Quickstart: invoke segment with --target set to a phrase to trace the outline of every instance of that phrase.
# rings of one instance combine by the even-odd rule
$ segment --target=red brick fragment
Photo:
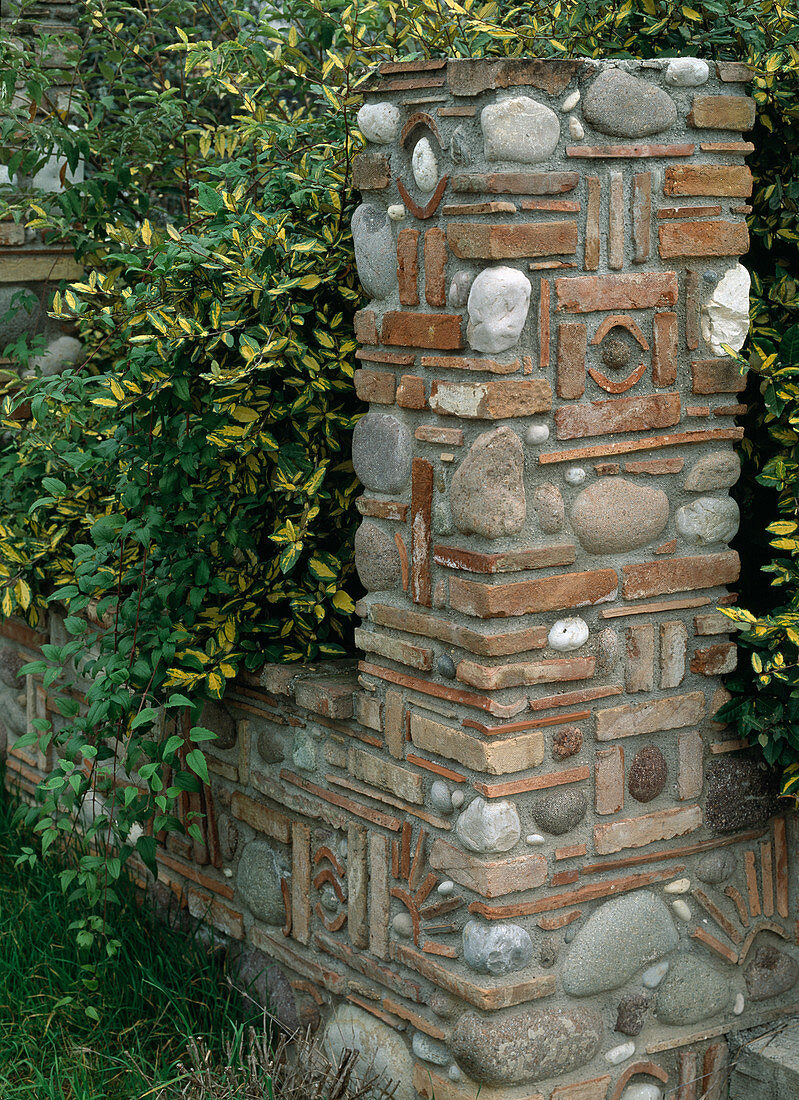
[[[378,343],[378,335],[376,321],[376,316],[373,310],[358,310],[354,316],[354,326],[356,339],[362,344],[375,345]]]
[[[403,229],[398,232],[397,247],[397,258],[399,293],[399,298],[402,305],[409,306],[419,305],[418,284],[418,245],[420,233],[418,229]]]
[[[723,643],[695,650],[690,663],[691,671],[701,675],[709,676],[720,675],[734,671],[737,665],[737,646],[733,643]]]
[[[416,409],[424,409],[426,405],[424,379],[417,376],[403,375],[397,388],[396,403],[402,407]]]
[[[452,190],[457,193],[521,194],[534,195],[558,194],[575,190],[581,178],[577,172],[507,172],[509,173],[471,174],[450,177]]]
[[[704,221],[687,221],[661,225],[658,231],[660,256],[664,259],[712,256],[738,256],[747,252],[749,247],[749,233],[745,223],[715,219]]]
[[[464,347],[461,329],[462,315],[395,312],[388,312],[383,316],[382,331],[382,339],[385,344],[399,346],[449,350]]]
[[[563,322],[558,325],[557,370],[557,393],[560,398],[572,400],[581,397],[585,390],[585,367],[587,347],[587,329],[585,324],[577,322]]]
[[[439,227],[426,230],[424,242],[424,261],[425,297],[427,304],[436,307],[443,307],[446,303],[445,273],[447,254],[447,248],[444,230]]]
[[[691,365],[692,371],[692,389],[694,394],[734,393],[741,392],[746,388],[746,378],[735,359],[727,357],[714,359],[693,361]]]
[[[745,165],[671,165],[665,170],[664,194],[669,195],[714,196],[747,198],[752,194],[753,180],[751,170]]]
[[[500,225],[481,223],[451,223],[447,225],[447,240],[450,248],[457,257],[467,259],[513,259],[560,254],[572,254],[576,253],[578,234],[577,223],[572,221],[534,222],[516,225]]]
[[[721,95],[695,95],[692,108],[688,115],[688,124],[695,128],[708,129],[749,131],[754,125],[756,114],[756,105],[752,98],[745,96]]]
[[[411,515],[411,561],[410,594],[414,602],[428,607],[432,606],[431,571],[432,535],[432,501],[434,470],[431,463],[421,458],[414,458],[412,466]]]
[[[555,280],[555,286],[558,311],[582,313],[604,310],[623,312],[633,309],[656,308],[665,308],[676,304],[679,292],[677,276],[674,272],[660,273],[649,273],[637,272],[629,274],[612,274],[596,276],[562,277]]]
[[[354,372],[354,382],[357,396],[363,401],[380,404],[393,404],[395,392],[395,374],[388,372],[378,372],[360,369]]]
[[[715,587],[733,583],[740,575],[740,563],[736,551],[725,552],[623,566],[622,596],[626,599],[634,600],[663,594]]]
[[[680,397],[676,392],[662,394],[604,400],[558,408],[554,415],[557,439],[583,438],[594,435],[641,431],[675,425],[680,421]]]
[[[660,312],[655,314],[653,321],[653,349],[652,372],[653,383],[657,387],[662,387],[674,385],[677,375],[678,337],[678,318],[676,313],[670,312]]]
[[[586,62],[582,60],[550,59],[514,59],[490,61],[483,59],[469,59],[449,60],[447,67],[447,81],[450,92],[458,96],[475,96],[489,90],[519,86],[529,86],[556,96],[564,91],[584,70]]]

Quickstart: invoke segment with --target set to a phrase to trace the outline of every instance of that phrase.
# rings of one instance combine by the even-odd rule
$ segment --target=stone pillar
[[[734,603],[739,556],[728,547],[740,520],[728,491],[738,478],[742,375],[724,345],[740,348],[746,335],[749,277],[737,258],[746,251],[751,174],[744,162],[755,111],[743,65],[679,59],[642,62],[544,61],[434,61],[384,66],[358,117],[369,148],[356,160],[355,181],[364,198],[352,221],[359,274],[372,302],[357,315],[357,392],[371,407],[354,432],[353,461],[364,486],[355,560],[367,594],[360,604],[361,684],[381,709],[381,747],[351,749],[350,773],[390,792],[428,836],[412,859],[404,835],[392,872],[407,888],[377,953],[438,989],[422,998],[439,1014],[442,1043],[421,1039],[414,1085],[424,1096],[449,1097],[519,1087],[554,1100],[658,1096],[666,1084],[683,1097],[723,1054],[706,1039],[783,1012],[796,979],[784,816],[778,818],[770,779],[712,715],[725,697],[721,676],[736,667],[729,620],[716,608]]]

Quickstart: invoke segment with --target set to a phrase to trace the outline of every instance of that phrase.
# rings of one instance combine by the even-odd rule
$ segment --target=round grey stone
[[[660,535],[669,520],[669,501],[665,492],[615,476],[600,479],[580,492],[571,510],[571,521],[574,532],[584,549],[593,554],[605,554],[621,553],[644,546]]]
[[[490,539],[505,537],[518,533],[523,527],[526,516],[526,501],[523,477],[524,471],[524,451],[518,436],[506,425],[481,434],[474,442],[453,476],[450,489],[450,503],[454,525],[465,534],[478,534]]]
[[[560,120],[552,109],[526,96],[517,96],[484,106],[481,115],[481,125],[483,133],[486,159],[490,161],[507,161],[523,163],[535,163],[546,159],[556,150],[560,137]]]
[[[560,491],[557,486],[551,483],[544,483],[537,488],[533,495],[533,506],[540,529],[547,534],[553,534],[558,532],[562,529],[565,518],[565,511],[563,499]]]
[[[673,960],[668,974],[657,992],[655,1014],[660,1023],[683,1026],[699,1022],[724,1011],[730,999],[730,984],[727,978],[702,958],[683,953]]]
[[[741,469],[740,459],[737,453],[730,449],[714,451],[698,460],[691,468],[683,485],[688,492],[704,492],[731,488],[739,480]]]
[[[352,459],[356,474],[364,485],[371,490],[387,493],[398,492],[404,487],[410,476],[412,456],[412,440],[408,429],[395,417],[387,413],[370,412],[356,424],[353,435]]]
[[[696,866],[694,873],[699,880],[709,885],[718,885],[729,879],[735,871],[737,862],[735,854],[728,848],[710,852],[703,856]]]
[[[397,1084],[393,1094],[395,1100],[413,1100],[415,1091],[412,1085],[413,1059],[409,1049],[402,1037],[394,1029],[358,1007],[344,1003],[338,1006],[325,1027],[323,1044],[325,1053],[330,1060],[338,1065],[345,1051],[357,1051],[359,1055],[356,1064],[356,1071],[365,1079],[384,1077]]]
[[[371,298],[381,300],[389,296],[397,285],[397,263],[393,231],[385,210],[373,204],[364,203],[353,214],[351,227],[358,274],[363,288]]]
[[[573,996],[586,996],[618,988],[649,964],[662,958],[678,945],[679,937],[668,909],[662,901],[649,891],[638,891],[632,894],[610,900],[599,906],[582,926],[576,936],[562,968],[562,980],[564,991]]]
[[[235,721],[230,713],[222,704],[209,699],[204,705],[199,724],[217,734],[217,740],[208,744],[216,748],[226,750],[230,749],[235,745],[237,733]]]
[[[392,928],[396,934],[404,938],[410,938],[413,934],[413,922],[408,912],[403,911],[395,915],[392,921]]]
[[[731,497],[717,498],[703,496],[678,509],[675,518],[675,525],[678,532],[687,543],[697,546],[708,545],[719,542],[730,542],[737,532],[740,524],[740,513],[737,503]]]
[[[799,965],[792,957],[770,945],[765,945],[758,948],[744,970],[744,978],[750,999],[754,1001],[760,1001],[778,996],[790,989],[796,982],[799,975]]]
[[[280,881],[281,877],[275,854],[270,846],[260,841],[253,841],[245,847],[240,858],[237,873],[237,886],[247,906],[255,917],[271,925],[282,925],[285,920],[285,911]]]
[[[533,806],[532,815],[536,823],[544,832],[554,835],[561,835],[571,830],[584,818],[587,808],[587,800],[584,792],[575,789],[559,791],[540,800]]]
[[[451,793],[446,784],[441,780],[434,780],[431,786],[430,795],[431,804],[437,812],[445,814],[452,814],[453,808]]]
[[[473,852],[484,853],[510,851],[518,842],[521,835],[521,826],[516,807],[508,801],[488,802],[479,796],[474,798],[459,816],[456,823],[456,835],[465,848]]]
[[[284,742],[285,734],[281,727],[270,723],[256,720],[255,725],[257,750],[259,755],[264,762],[269,764],[280,763],[285,759],[285,747]]]
[[[464,928],[462,936],[464,960],[469,968],[475,972],[497,976],[520,970],[527,966],[532,959],[533,947],[531,939],[526,930],[515,924],[495,923],[485,925],[475,920],[470,920]]]
[[[636,993],[622,998],[617,1007],[617,1016],[615,1031],[628,1036],[637,1036],[641,1032],[646,1014],[650,1004],[650,997],[645,993]]]
[[[359,579],[367,591],[385,591],[402,586],[402,567],[397,547],[394,539],[375,523],[365,520],[356,531],[354,542],[355,564]]]
[[[456,675],[456,670],[455,665],[452,659],[447,653],[439,657],[436,662],[436,668],[439,674],[446,679],[454,679]]]
[[[449,304],[459,309],[464,308],[467,304],[470,290],[475,277],[473,272],[463,269],[456,272],[453,277],[450,286],[448,294]]]
[[[518,1009],[509,1014],[490,1014],[484,1017],[468,1011],[461,1016],[452,1034],[450,1049],[459,1066],[474,1080],[486,1085],[520,1085],[566,1074],[589,1062],[599,1050],[604,1031],[601,1015],[595,1010],[580,1005],[566,1008]]]
[[[398,136],[401,118],[400,109],[395,105],[388,102],[365,104],[359,109],[357,116],[358,126],[363,134],[369,141],[379,144],[389,144],[395,141]]]
[[[606,69],[592,83],[583,99],[583,116],[594,128],[603,134],[632,138],[642,137],[659,133],[674,125],[677,119],[676,107],[670,96],[662,89],[653,84],[617,69]]]
[[[709,79],[709,66],[707,62],[698,58],[676,58],[669,61],[665,74],[665,80],[666,84],[677,87],[692,87],[702,85]]]

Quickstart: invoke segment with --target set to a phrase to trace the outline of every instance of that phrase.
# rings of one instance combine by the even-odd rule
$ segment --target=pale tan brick
[[[680,728],[697,724],[705,713],[705,695],[701,691],[604,709],[596,711],[596,740],[604,741]]]
[[[691,806],[660,811],[625,820],[595,826],[594,833],[595,851],[600,855],[608,855],[630,848],[640,848],[655,842],[669,840],[692,832],[702,826],[702,811],[700,806]]]
[[[415,804],[421,804],[424,800],[424,776],[358,747],[351,745],[348,750],[348,770],[354,777]]]
[[[495,775],[501,775],[537,767],[544,759],[544,736],[539,729],[503,739],[481,740],[459,728],[445,725],[418,713],[411,713],[411,740],[417,748],[459,763],[475,771]]]
[[[660,688],[669,689],[678,687],[684,679],[686,666],[687,636],[687,628],[682,620],[675,620],[660,624],[661,639],[660,662],[661,673],[660,680]]]

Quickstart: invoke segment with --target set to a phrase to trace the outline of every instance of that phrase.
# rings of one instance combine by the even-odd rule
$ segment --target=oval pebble
[[[676,916],[683,921],[690,921],[692,914],[687,902],[681,899],[678,899],[672,902],[672,908]]]
[[[664,888],[664,892],[668,894],[682,894],[687,892],[690,888],[690,879],[686,878],[681,878],[667,884]]]
[[[735,998],[733,1009],[733,1013],[737,1016],[743,1013],[745,1005],[744,995],[742,993],[738,993]]]
[[[631,1041],[615,1047],[605,1053],[604,1057],[607,1062],[613,1065],[617,1065],[627,1060],[635,1054],[635,1043]]]
[[[657,988],[669,970],[669,961],[661,961],[646,970],[642,976],[642,982],[645,987],[651,989]]]
[[[586,479],[586,472],[584,468],[576,466],[567,468],[564,476],[566,483],[572,486],[576,486],[582,484]]]
[[[454,890],[454,882],[450,880],[444,880],[437,888],[437,892],[440,894],[445,896],[451,894]]]

